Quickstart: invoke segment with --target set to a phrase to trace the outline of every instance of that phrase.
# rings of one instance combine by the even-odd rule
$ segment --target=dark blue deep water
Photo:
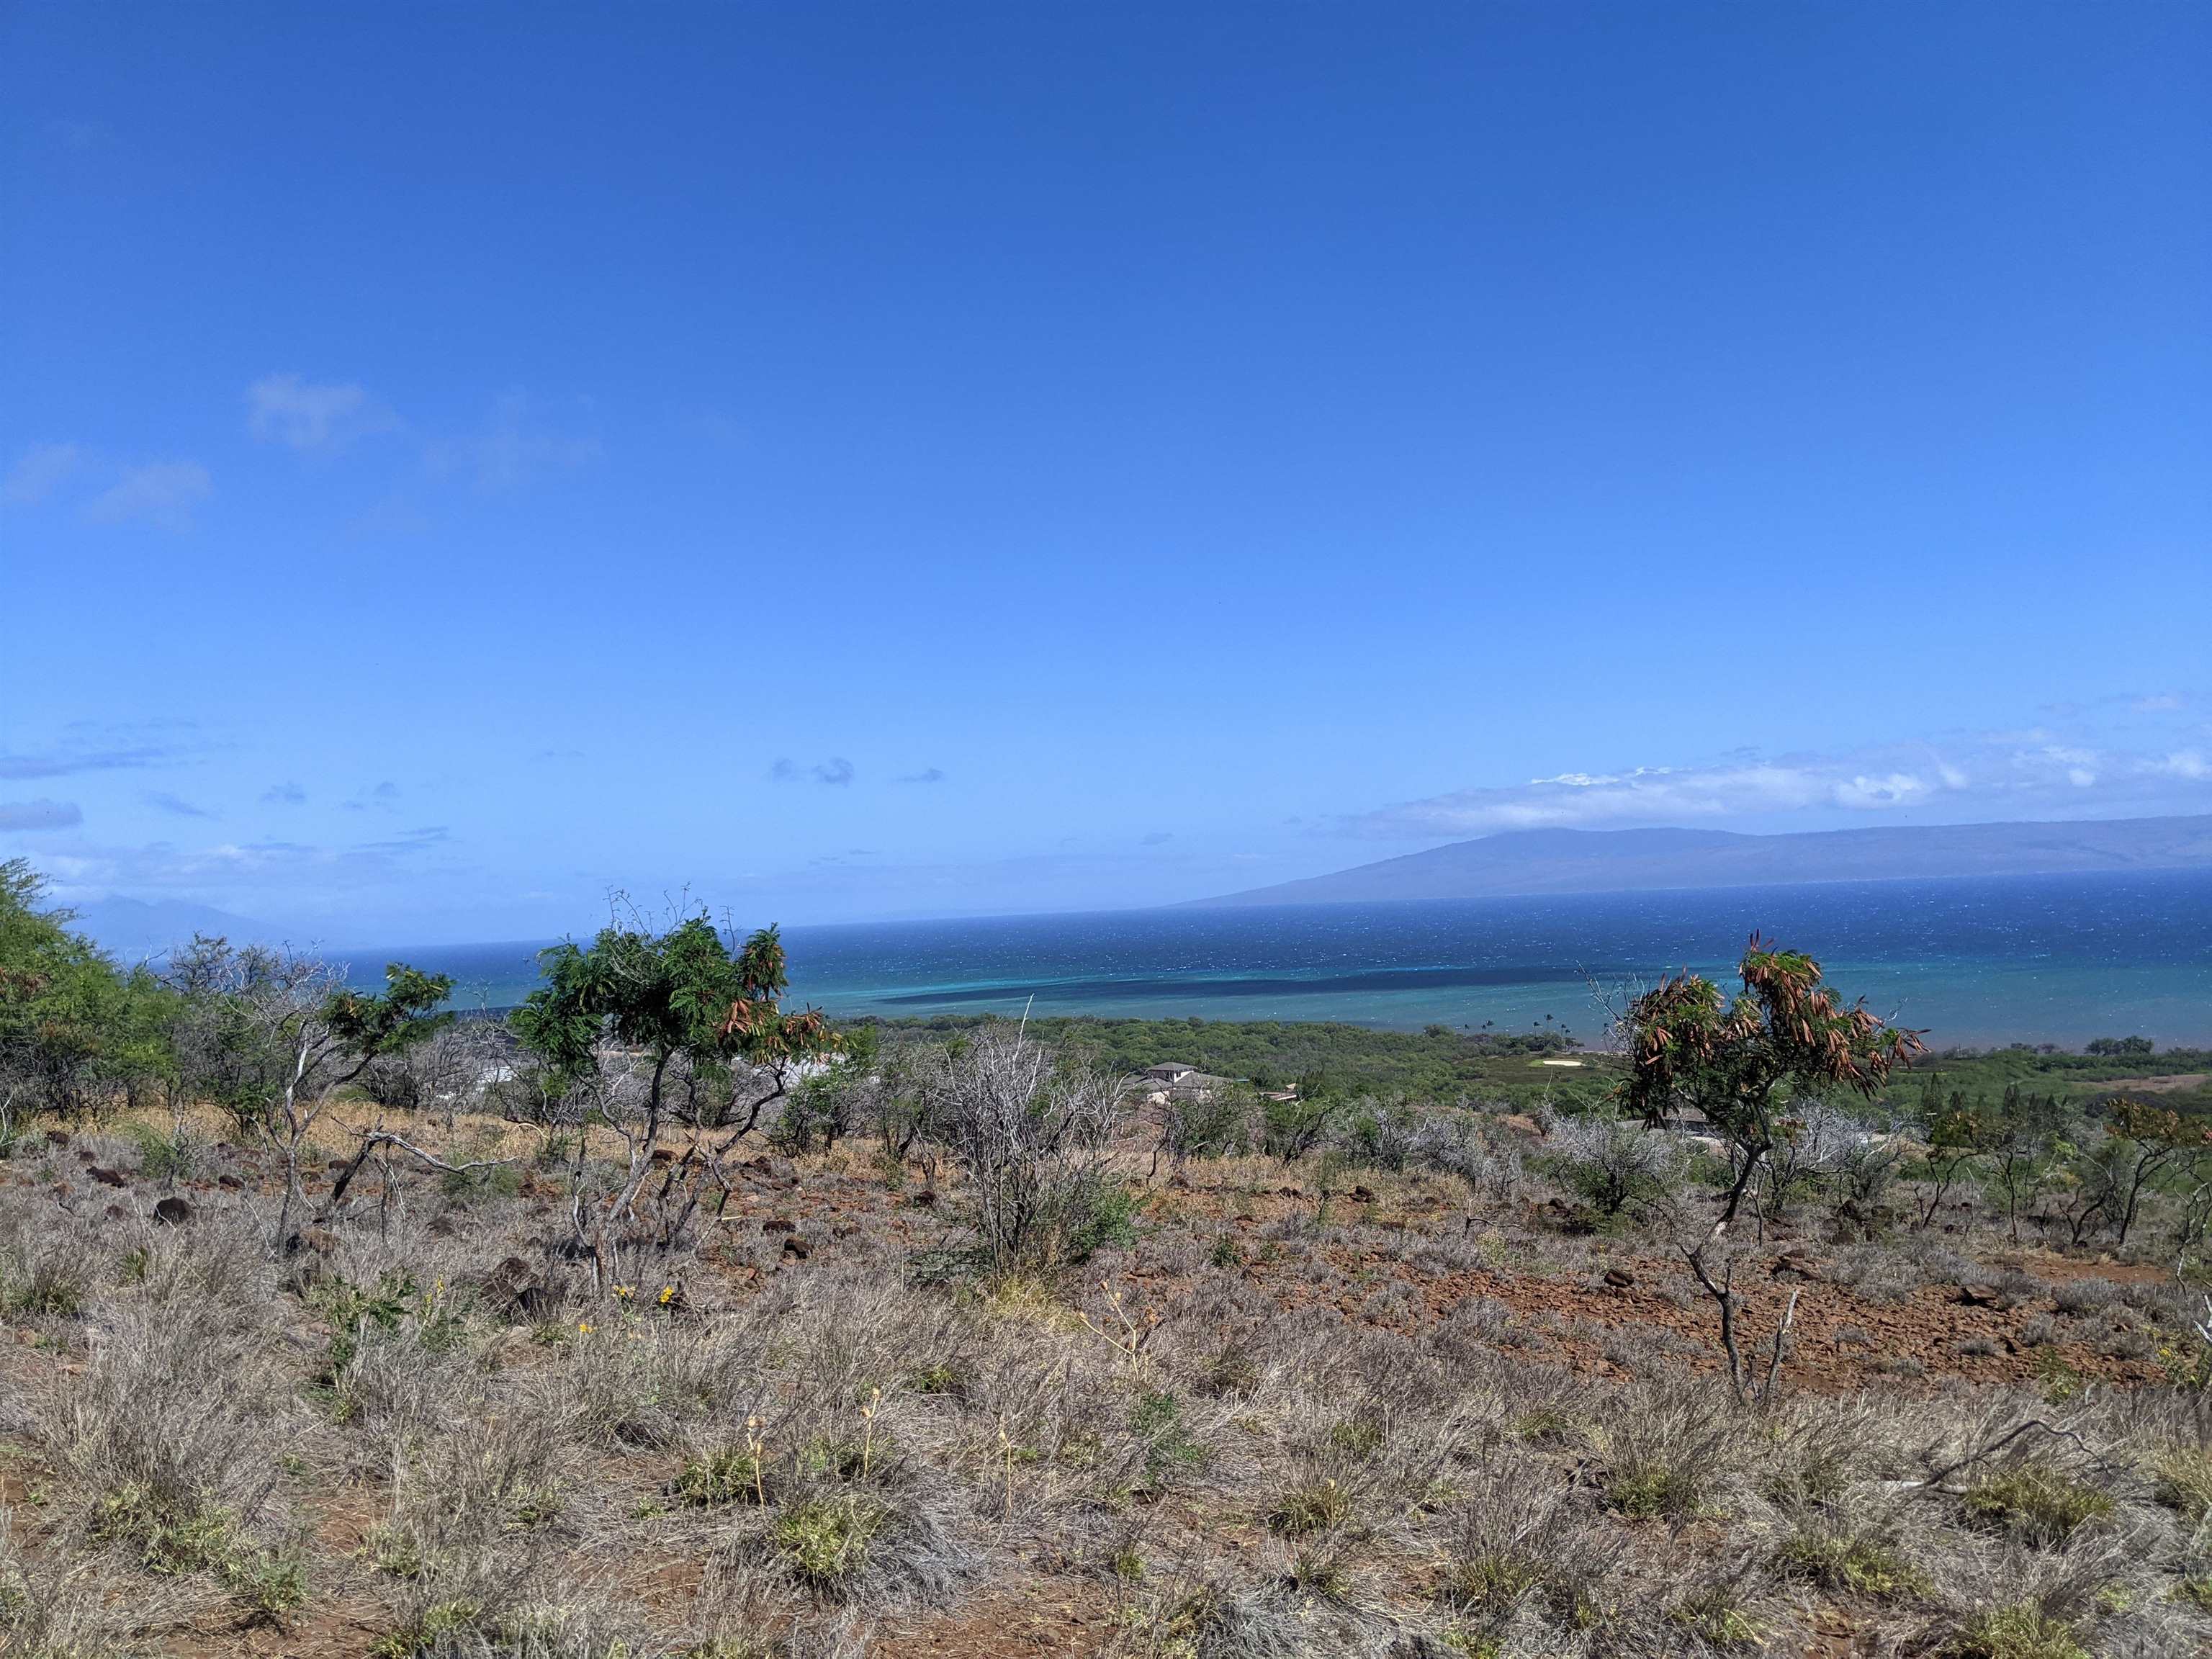
[[[842,1016],[916,1017],[986,1011],[1112,1016],[1341,1021],[1411,1030],[1431,1023],[1513,1030],[1552,1019],[1592,1038],[1601,1024],[1589,988],[1680,969],[1723,972],[1754,927],[1817,956],[1844,991],[1952,1046],[2044,1041],[2074,1046],[2094,1036],[2144,1034],[2165,1044],[2212,1045],[2212,872],[1876,883],[1347,906],[1163,910],[786,928],[795,996]],[[348,952],[358,983],[375,981],[387,955],[455,977],[459,1002],[497,1007],[519,1001],[532,982],[532,943]]]

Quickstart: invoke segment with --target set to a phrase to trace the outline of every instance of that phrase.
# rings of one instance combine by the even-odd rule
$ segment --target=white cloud
[[[1513,786],[1473,788],[1405,803],[1339,821],[1348,833],[1407,840],[1476,836],[1514,830],[1796,820],[1844,823],[1869,816],[1913,810],[1948,818],[2106,813],[2204,811],[2212,803],[2191,786],[2212,782],[2212,761],[2195,747],[2166,753],[2129,753],[2114,745],[2095,748],[2035,732],[1947,740],[1941,757],[1923,744],[1895,744],[1845,754],[1644,766],[1618,772],[1567,771]]]
[[[80,469],[86,459],[81,446],[74,443],[34,443],[20,456],[0,484],[0,500],[27,506],[44,501]]]
[[[247,390],[249,430],[254,437],[304,451],[339,447],[363,435],[395,429],[399,423],[395,415],[357,383],[311,383],[297,374],[270,374],[254,382]]]
[[[602,451],[597,437],[567,435],[548,430],[539,421],[529,397],[514,391],[497,399],[487,426],[477,434],[434,442],[426,451],[426,459],[434,475],[469,475],[480,490],[499,492],[513,489],[544,471],[570,469],[597,460]]]
[[[173,532],[190,528],[192,508],[212,493],[211,479],[206,469],[194,461],[151,463],[128,469],[118,482],[93,500],[86,508],[87,516],[96,524],[142,520]]]
[[[2200,750],[2186,750],[2170,753],[2157,763],[2158,769],[2176,778],[2191,781],[2212,781],[2212,763]]]

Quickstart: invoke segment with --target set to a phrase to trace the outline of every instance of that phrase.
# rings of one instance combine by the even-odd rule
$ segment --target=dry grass
[[[187,1225],[155,1225],[143,1149],[125,1136],[27,1151],[0,1168],[0,1626],[9,1657],[218,1653],[724,1659],[866,1653],[1012,1654],[1000,1607],[1069,1607],[1089,1650],[1175,1659],[1309,1655],[1622,1656],[1790,1652],[1842,1627],[1862,1650],[2008,1659],[2191,1653],[2212,1644],[2212,1411],[2098,1347],[2116,1328],[2170,1346],[2185,1304],[2151,1287],[2036,1278],[1928,1241],[1828,1247],[1775,1404],[1739,1409],[1716,1376],[1703,1300],[1685,1293],[1656,1221],[1591,1236],[1553,1224],[1511,1143],[1468,1129],[1446,1139],[1473,1176],[1197,1159],[1139,1188],[1136,1240],[1046,1276],[957,1271],[961,1188],[918,1193],[849,1152],[752,1178],[724,1217],[610,1297],[557,1251],[566,1218],[549,1176],[461,1184],[401,1170],[361,1185],[292,1252],[267,1252],[268,1171],[212,1140],[191,1152]],[[2035,1319],[2073,1379],[2062,1389],[2016,1350]],[[1754,1338],[1778,1316],[1759,1255],[1746,1250]],[[1964,1305],[1960,1284],[1994,1285],[2017,1309]],[[86,1150],[127,1185],[87,1181]],[[466,1145],[514,1131],[462,1122]]]

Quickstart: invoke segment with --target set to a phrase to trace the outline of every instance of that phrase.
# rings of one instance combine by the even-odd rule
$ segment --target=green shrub
[[[196,1170],[198,1148],[189,1134],[163,1135],[145,1123],[131,1122],[122,1125],[122,1131],[138,1152],[142,1173],[151,1181],[187,1180]]]
[[[2203,1449],[2176,1446],[2161,1452],[2154,1464],[2154,1495],[2159,1502],[2172,1509],[2191,1522],[2201,1522],[2212,1516],[2212,1454]]]
[[[1100,1249],[1127,1249],[1136,1242],[1136,1219],[1142,1200],[1121,1183],[1100,1176],[1083,1191],[1072,1208],[1066,1255],[1071,1261],[1081,1263]]]
[[[1204,1449],[1189,1434],[1184,1423],[1181,1401],[1171,1391],[1148,1389],[1138,1394],[1128,1416],[1129,1430],[1148,1443],[1144,1463],[1147,1480],[1156,1486],[1174,1471],[1204,1462]]]
[[[685,1504],[696,1507],[718,1507],[738,1502],[760,1503],[767,1488],[766,1472],[760,1459],[751,1451],[736,1448],[722,1448],[702,1458],[689,1460],[669,1487],[672,1494]]]
[[[261,1615],[275,1619],[305,1601],[304,1566],[291,1553],[264,1550],[241,1531],[232,1511],[213,1504],[164,1498],[148,1485],[134,1481],[103,1494],[94,1507],[91,1533],[95,1542],[126,1545],[143,1570],[162,1577],[205,1572],[245,1599]]]
[[[1495,1549],[1450,1559],[1434,1594],[1454,1607],[1494,1620],[1502,1617],[1522,1597],[1543,1586],[1543,1574],[1534,1562],[1515,1551]]]
[[[405,1625],[382,1636],[370,1649],[371,1659],[419,1659],[419,1656],[453,1650],[459,1640],[477,1632],[483,1609],[473,1601],[456,1597],[427,1606]]]
[[[1904,1559],[1890,1544],[1863,1534],[1832,1535],[1802,1529],[1788,1539],[1777,1553],[1776,1566],[1784,1576],[1816,1583],[1827,1589],[1860,1594],[1881,1599],[1927,1595],[1932,1588],[1926,1575]]]
[[[1669,1610],[1668,1618],[1693,1632],[1711,1647],[1726,1650],[1763,1645],[1763,1631],[1746,1610],[1741,1593],[1729,1584],[1713,1584],[1693,1592]]]
[[[2115,1504],[2106,1494],[2043,1465],[2024,1464],[1986,1476],[1968,1489],[1964,1498],[1965,1513],[1976,1521],[2001,1527],[2045,1546],[2062,1543],[2084,1523],[2112,1515]]]
[[[1356,1416],[1334,1424],[1328,1432],[1327,1440],[1330,1449],[1354,1461],[1364,1462],[1372,1457],[1382,1446],[1386,1437],[1382,1426],[1371,1417]]]
[[[1351,1523],[1355,1510],[1350,1496],[1334,1479],[1297,1485],[1285,1491],[1266,1518],[1271,1529],[1285,1536],[1297,1537],[1337,1530]]]
[[[1939,1650],[1945,1659],[2089,1659],[2070,1626],[2049,1617],[2034,1603],[2026,1603],[1984,1612],[1969,1620]]]
[[[1177,1095],[1169,1101],[1164,1115],[1162,1146],[1176,1159],[1226,1157],[1249,1151],[1251,1142],[1251,1104],[1238,1090],[1210,1089],[1204,1091]]]
[[[773,1549],[797,1580],[816,1594],[834,1598],[848,1595],[866,1566],[869,1547],[888,1517],[880,1504],[855,1494],[809,1499],[786,1510],[778,1516],[769,1534]]]
[[[1606,1473],[1603,1488],[1607,1503],[1620,1514],[1629,1518],[1665,1517],[1673,1520],[1690,1520],[1703,1512],[1707,1482],[1704,1473],[1688,1463],[1639,1456],[1624,1459]]]

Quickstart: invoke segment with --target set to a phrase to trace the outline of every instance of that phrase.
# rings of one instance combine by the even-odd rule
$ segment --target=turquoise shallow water
[[[1431,1024],[1522,1030],[1547,1018],[1593,1038],[1601,1024],[1588,987],[1684,968],[1723,972],[1754,927],[1818,956],[1834,982],[1948,1046],[2045,1041],[2073,1046],[2095,1036],[2142,1034],[2166,1044],[2212,1045],[2212,872],[1876,883],[1376,905],[1140,911],[786,929],[795,995],[842,1016],[908,1017],[982,1011],[1218,1019],[1334,1020],[1408,1030]],[[390,957],[453,975],[463,1004],[508,1006],[530,989],[535,943],[347,951],[357,982],[373,983]]]

